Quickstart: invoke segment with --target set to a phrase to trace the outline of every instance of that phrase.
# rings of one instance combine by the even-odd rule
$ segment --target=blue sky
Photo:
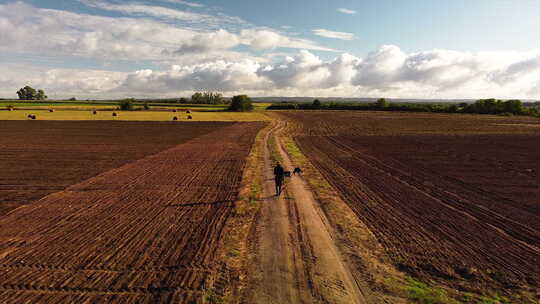
[[[66,1],[44,0],[0,1],[0,85],[0,96],[11,96],[21,84],[29,83],[54,91],[54,97],[77,96],[103,98],[133,95],[162,97],[188,95],[197,90],[216,90],[228,95],[244,92],[260,96],[375,96],[429,98],[480,98],[493,94],[500,98],[540,98],[540,41],[537,37],[540,26],[540,0],[452,0],[305,1],[157,0],[80,0]]]

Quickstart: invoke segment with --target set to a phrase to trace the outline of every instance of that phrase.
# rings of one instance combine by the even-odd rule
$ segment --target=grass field
[[[260,111],[239,113],[237,112],[196,112],[191,112],[192,120],[187,119],[188,114],[183,112],[161,111],[114,111],[118,114],[117,118],[112,116],[113,111],[99,111],[95,116],[91,110],[86,111],[78,110],[57,110],[51,113],[46,109],[33,109],[31,110],[0,111],[0,120],[28,120],[27,115],[34,114],[37,116],[37,120],[112,120],[135,121],[172,121],[175,116],[181,121],[261,121],[270,119],[265,114]]]

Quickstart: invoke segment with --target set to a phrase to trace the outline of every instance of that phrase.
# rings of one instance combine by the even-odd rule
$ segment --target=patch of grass
[[[271,157],[274,162],[283,162],[283,159],[277,149],[277,143],[275,137],[276,136],[270,136],[269,139],[269,146],[271,154]]]
[[[513,302],[508,299],[508,298],[502,296],[496,295],[492,297],[485,296],[481,296],[478,302],[480,304],[509,304]]]
[[[223,300],[214,290],[210,289],[205,292],[203,299],[203,303],[208,303],[217,304],[224,303]]]
[[[118,117],[113,117],[111,111],[98,111],[98,115],[93,115],[89,108],[88,111],[68,110],[60,110],[50,113],[45,109],[38,109],[34,110],[0,111],[0,120],[27,120],[27,114],[36,114],[38,120],[115,120],[138,121],[172,121],[173,116],[178,116],[180,121],[264,121],[270,119],[264,113],[258,112],[245,112],[241,113],[231,112],[199,112],[191,113],[193,120],[187,120],[187,113],[174,113],[170,111],[118,111]]]
[[[262,205],[256,202],[261,199],[263,178],[260,173],[264,162],[263,148],[265,135],[270,130],[270,126],[268,125],[262,129],[256,137],[254,143],[247,159],[238,200],[235,204],[233,213],[228,220],[223,235],[223,245],[220,251],[224,256],[224,261],[227,269],[231,272],[239,275],[235,277],[229,277],[230,281],[226,289],[222,292],[223,296],[217,297],[211,294],[206,295],[205,300],[209,303],[236,303],[238,295],[242,296],[242,290],[245,290],[247,274],[250,266],[253,262],[253,257],[250,248],[249,240],[255,221],[256,215]]]
[[[442,288],[431,286],[425,283],[416,280],[410,277],[406,277],[406,285],[404,288],[407,293],[408,298],[415,303],[428,304],[454,304],[461,303],[448,296],[447,292]]]

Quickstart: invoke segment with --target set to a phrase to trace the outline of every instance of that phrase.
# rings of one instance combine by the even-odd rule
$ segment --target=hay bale
[[[54,112],[54,109],[49,109],[50,114],[51,113]]]
[[[186,113],[189,114],[192,112],[189,110],[187,110]]]
[[[177,121],[178,119],[177,115],[176,117],[175,115],[173,118],[173,121]]]
[[[33,120],[36,120],[37,118],[37,116],[32,114],[28,116],[30,117],[29,118]]]
[[[95,111],[94,109],[93,114],[96,115],[97,113],[96,109]]]
[[[27,118],[32,119],[33,115],[32,114],[28,114],[27,117]]]
[[[113,112],[112,115],[114,117],[118,116],[119,115],[115,112]]]
[[[190,120],[192,119],[192,116],[190,115],[188,115],[187,119]]]
[[[175,109],[173,109],[172,112],[175,113],[178,111]]]
[[[9,111],[13,111],[13,108],[9,107],[8,110]]]

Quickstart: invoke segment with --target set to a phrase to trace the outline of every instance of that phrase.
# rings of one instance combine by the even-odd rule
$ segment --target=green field
[[[262,111],[246,112],[191,112],[192,120],[187,119],[188,114],[184,112],[160,111],[113,111],[118,114],[117,118],[112,116],[113,110],[103,111],[99,111],[95,116],[90,110],[86,111],[80,110],[56,110],[52,113],[44,109],[33,109],[31,110],[20,110],[8,111],[4,110],[0,111],[0,120],[29,120],[27,116],[30,114],[35,114],[38,120],[115,120],[138,121],[172,121],[174,116],[178,117],[178,121],[260,121],[269,119]]]

